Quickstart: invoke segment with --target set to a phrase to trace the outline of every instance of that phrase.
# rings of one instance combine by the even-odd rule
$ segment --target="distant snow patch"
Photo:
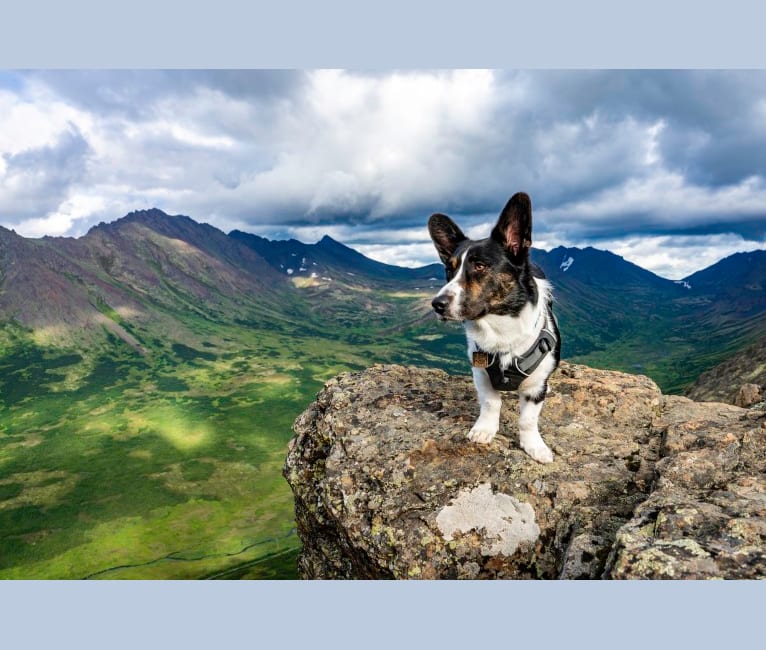
[[[316,272],[312,272],[310,276],[310,278],[314,279],[318,277],[318,274]]]
[[[574,261],[573,257],[569,256],[566,260],[564,260],[560,266],[560,270],[561,268],[563,272],[566,272],[571,266]]]
[[[450,505],[443,507],[436,518],[436,523],[445,539],[452,540],[455,532],[467,533],[474,529],[480,535],[483,541],[481,552],[486,555],[512,555],[522,543],[534,543],[540,535],[540,529],[535,520],[535,514],[531,505],[520,501],[509,495],[501,493],[493,494],[490,483],[484,483],[471,490],[463,489]]]
[[[295,271],[291,268],[288,268],[286,271],[286,272],[288,275],[292,275],[294,272]]]
[[[676,280],[675,283],[678,284],[682,285],[683,287],[687,289],[691,289],[692,288],[690,283],[684,280]]]

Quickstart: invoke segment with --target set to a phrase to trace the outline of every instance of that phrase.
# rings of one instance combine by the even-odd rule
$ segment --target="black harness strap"
[[[510,364],[505,370],[500,367],[500,354],[491,355],[481,350],[473,353],[473,366],[485,369],[494,388],[500,391],[506,391],[517,390],[521,382],[533,373],[548,353],[555,348],[556,339],[553,333],[544,327],[534,343],[524,354],[512,357]],[[493,357],[490,364],[489,357]]]

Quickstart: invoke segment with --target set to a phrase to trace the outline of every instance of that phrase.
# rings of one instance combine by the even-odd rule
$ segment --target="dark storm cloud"
[[[510,195],[522,189],[532,195],[537,237],[552,244],[615,241],[623,237],[722,236],[762,241],[766,219],[766,73],[759,71],[318,71],[156,70],[152,71],[48,71],[7,73],[0,77],[0,117],[15,125],[0,133],[0,206],[17,221],[36,217],[35,231],[80,234],[96,221],[114,219],[135,208],[156,206],[221,226],[308,237],[333,232],[373,248],[377,233],[392,243],[400,232],[410,261],[428,247],[425,221],[432,212],[445,212],[478,233],[493,221]]]
[[[664,221],[654,216],[641,213],[623,213],[618,222],[610,222],[602,221],[590,223],[581,222],[573,225],[565,230],[555,222],[549,224],[543,219],[537,219],[536,230],[538,236],[555,235],[559,238],[562,232],[567,232],[568,236],[577,240],[587,240],[595,243],[606,240],[611,240],[624,236],[626,232],[633,236],[700,235],[710,235],[732,233],[739,235],[747,240],[756,241],[766,239],[766,218],[761,219],[745,218],[735,215],[727,215],[726,221],[719,218],[699,218],[696,223],[692,219],[690,223],[677,224],[672,221]]]
[[[678,175],[688,189],[696,187],[703,191],[736,185],[754,177],[766,177],[766,74],[756,71],[539,71],[496,74],[496,100],[487,110],[489,116],[484,130],[449,134],[447,155],[437,148],[428,163],[436,181],[457,157],[463,161],[458,177],[442,193],[418,198],[413,196],[392,215],[376,210],[382,195],[371,190],[309,212],[293,209],[284,221],[292,225],[307,219],[313,223],[364,223],[395,220],[408,227],[417,216],[435,210],[468,217],[496,211],[513,191],[524,188],[534,196],[536,208],[548,214],[551,222],[542,226],[576,236],[611,237],[627,229],[648,233],[702,232],[708,222],[713,233],[726,230],[748,235],[759,230],[752,223],[764,215],[758,208],[738,215],[738,205],[722,206],[722,213],[712,214],[697,204],[678,205],[685,192],[662,194],[667,188],[654,188],[657,175]],[[614,211],[578,221],[565,219],[568,208],[597,203],[604,192],[617,191],[627,183],[645,184],[648,196]]]
[[[749,237],[762,232],[766,215],[763,182],[766,177],[766,73],[759,71],[588,71],[544,72],[503,74],[504,84],[526,88],[523,99],[508,102],[501,110],[522,132],[538,134],[522,141],[521,148],[529,163],[529,179],[538,207],[549,214],[548,228],[579,237],[614,237],[627,231],[636,233],[733,232]],[[555,133],[556,145],[553,155],[561,160],[558,170],[546,164],[546,154],[539,145],[539,133]],[[749,198],[730,189],[754,180]],[[605,192],[624,196],[622,201],[603,201]],[[567,143],[566,126],[582,129]],[[680,178],[680,184],[658,182],[662,176]],[[599,202],[610,207],[599,210]],[[727,204],[726,194],[734,195]],[[637,196],[642,185],[644,196]]]
[[[16,224],[45,215],[57,209],[67,196],[71,186],[81,180],[86,172],[86,164],[90,146],[74,125],[70,125],[68,130],[63,132],[55,143],[49,146],[28,150],[12,155],[6,154],[2,156],[5,169],[3,180],[3,190],[0,194],[0,220],[7,223]]]
[[[566,71],[558,72],[540,71],[535,73],[521,73],[530,87],[530,100],[525,108],[529,121],[537,120],[541,125],[561,121],[576,122],[594,114],[601,115],[605,127],[628,118],[650,123],[663,120],[665,127],[659,139],[659,150],[669,169],[683,172],[690,182],[720,185],[734,183],[753,174],[766,174],[766,71]],[[504,74],[506,83],[519,82],[519,73]]]
[[[25,73],[28,81],[40,81],[61,97],[84,109],[94,111],[102,115],[113,114],[126,116],[135,119],[146,118],[152,114],[158,101],[173,97],[179,102],[194,95],[200,89],[217,91],[233,98],[264,104],[287,98],[299,92],[305,81],[305,74],[300,71],[260,70],[44,70]]]

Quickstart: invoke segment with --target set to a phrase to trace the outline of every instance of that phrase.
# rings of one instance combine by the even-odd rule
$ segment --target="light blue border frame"
[[[273,1],[219,0],[202,4],[177,0],[135,0],[113,4],[101,0],[28,0],[4,5],[0,23],[0,63],[3,67],[136,68],[152,67],[217,68],[302,68],[335,67],[365,68],[464,67],[533,68],[753,68],[766,67],[766,50],[763,46],[763,26],[766,22],[766,8],[756,0],[728,0],[710,8],[695,0],[644,0],[638,3],[615,0],[471,0],[391,0],[376,3],[359,0],[287,0]]]
[[[640,3],[622,3],[617,0],[537,0],[533,2],[402,0],[374,3],[346,0],[259,2],[220,0],[200,8],[179,0],[134,0],[129,3],[108,3],[101,0],[29,0],[4,6],[0,27],[0,68],[345,67],[375,69],[429,67],[566,68],[630,67],[766,68],[763,28],[766,10],[754,0],[728,0],[710,12],[691,0],[645,0]],[[101,582],[18,582],[0,583],[0,618],[4,648],[115,648],[256,647],[273,648],[506,647],[669,648],[735,647],[762,641],[762,614],[766,595],[763,583],[497,583]]]

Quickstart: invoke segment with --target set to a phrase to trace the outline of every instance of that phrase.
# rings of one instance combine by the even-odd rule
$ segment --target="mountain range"
[[[442,368],[452,373],[469,373],[461,325],[436,321],[429,302],[444,278],[440,264],[410,270],[376,262],[327,236],[314,244],[266,239],[243,232],[226,233],[188,218],[147,209],[94,227],[83,237],[28,239],[0,227],[0,560],[0,578],[87,578],[296,577],[297,540],[292,493],[280,474],[293,422],[326,382],[344,371],[358,371],[378,362]],[[532,253],[553,283],[567,359],[649,375],[667,390],[681,392],[704,371],[766,334],[763,282],[766,275],[766,251],[734,255],[677,283],[663,279],[611,253],[594,249],[559,248]]]
[[[327,236],[312,245],[293,240],[275,242],[240,230],[227,234],[211,226],[155,209],[134,212],[112,223],[95,225],[84,237],[27,239],[0,227],[0,313],[3,321],[31,329],[40,342],[63,344],[99,339],[109,330],[140,353],[146,353],[146,340],[167,338],[186,344],[200,338],[187,316],[192,313],[207,321],[271,328],[339,338],[354,343],[354,328],[426,336],[444,335],[453,345],[461,340],[460,334],[432,322],[428,300],[444,274],[438,263],[412,270],[377,262]],[[696,379],[700,372],[766,332],[766,251],[735,254],[680,281],[667,280],[604,250],[559,247],[547,252],[534,248],[531,258],[542,267],[553,284],[564,338],[564,357],[594,365],[650,374],[665,390],[678,391]],[[442,351],[431,345],[430,354],[445,357],[446,367],[454,367],[452,344]],[[390,298],[398,293],[407,307]]]

